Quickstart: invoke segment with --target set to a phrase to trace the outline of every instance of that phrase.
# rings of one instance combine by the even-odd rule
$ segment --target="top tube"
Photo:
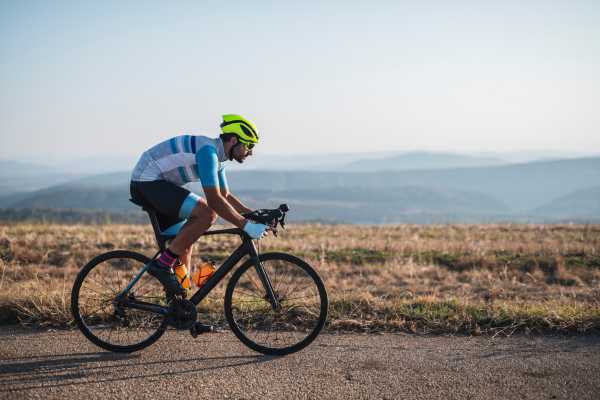
[[[204,236],[215,235],[224,234],[233,234],[243,236],[243,230],[242,230],[238,228],[230,228],[228,229],[223,229],[217,230],[207,231],[200,236]]]

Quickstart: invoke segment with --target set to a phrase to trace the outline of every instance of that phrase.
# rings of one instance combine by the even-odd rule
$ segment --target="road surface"
[[[600,336],[554,337],[515,336],[507,338],[432,336],[397,334],[366,335],[358,334],[323,334],[305,350],[282,358],[262,356],[246,348],[229,332],[212,333],[193,340],[187,332],[170,331],[152,346],[140,352],[127,355],[112,354],[94,346],[77,331],[36,331],[5,327],[0,329],[0,399],[141,399],[145,398],[170,399],[200,398],[207,399],[355,399],[600,399]]]

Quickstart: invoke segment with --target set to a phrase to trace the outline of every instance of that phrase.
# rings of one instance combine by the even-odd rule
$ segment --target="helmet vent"
[[[252,137],[256,137],[256,135],[243,124],[240,124],[240,126],[243,131],[247,136]]]

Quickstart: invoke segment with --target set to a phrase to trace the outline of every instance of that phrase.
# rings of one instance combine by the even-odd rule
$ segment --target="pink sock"
[[[168,248],[167,250],[163,251],[159,257],[157,261],[161,264],[166,268],[171,268],[176,264],[178,260],[178,256],[170,251]]]

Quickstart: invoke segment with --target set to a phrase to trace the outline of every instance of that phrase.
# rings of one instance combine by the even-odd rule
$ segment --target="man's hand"
[[[263,224],[257,223],[247,220],[245,225],[244,226],[243,230],[253,239],[260,239],[266,235],[266,232],[268,228],[268,226]]]

